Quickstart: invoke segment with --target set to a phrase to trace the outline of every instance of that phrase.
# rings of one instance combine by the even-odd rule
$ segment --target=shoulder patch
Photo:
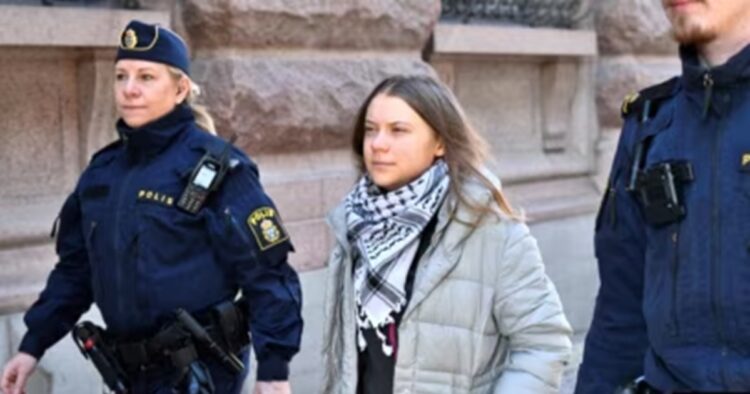
[[[250,214],[246,220],[247,225],[253,234],[257,244],[262,252],[289,239],[289,237],[282,225],[279,216],[274,208],[266,206],[257,209]]]
[[[635,114],[639,118],[650,118],[657,112],[660,104],[667,99],[671,97],[676,93],[679,82],[679,76],[653,86],[647,88],[637,93],[632,93],[626,96],[621,107],[621,116],[627,117]]]
[[[621,112],[623,116],[625,116],[629,113],[630,107],[639,97],[640,96],[638,92],[632,92],[625,96],[621,105]]]

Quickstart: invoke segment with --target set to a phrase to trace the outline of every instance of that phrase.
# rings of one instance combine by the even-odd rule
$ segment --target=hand
[[[11,360],[6,363],[0,382],[0,387],[5,394],[21,394],[25,393],[25,386],[28,379],[31,374],[35,369],[37,364],[37,359],[29,354],[19,352]]]
[[[290,385],[288,381],[259,381],[255,383],[254,394],[291,394],[291,389]]]

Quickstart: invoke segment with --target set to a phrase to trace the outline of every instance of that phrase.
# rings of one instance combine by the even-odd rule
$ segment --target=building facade
[[[381,78],[402,72],[436,75],[453,88],[475,126],[491,144],[493,167],[516,206],[523,209],[541,246],[549,274],[559,289],[566,311],[576,331],[578,350],[563,391],[570,391],[598,285],[593,250],[593,220],[618,134],[620,101],[626,93],[665,79],[679,70],[674,50],[658,0],[598,1],[569,28],[560,28],[548,15],[545,26],[520,26],[491,15],[446,13],[446,6],[463,3],[434,0],[409,1],[311,0],[140,0],[140,10],[122,9],[118,0],[55,0],[50,7],[32,0],[0,0],[0,72],[9,77],[0,79],[0,166],[0,256],[0,362],[12,355],[23,333],[22,312],[34,301],[56,259],[49,233],[60,206],[93,152],[115,138],[112,69],[119,29],[134,18],[170,26],[187,38],[193,57],[193,79],[204,88],[204,98],[222,135],[238,134],[237,143],[259,163],[263,185],[278,205],[297,249],[291,260],[303,280],[305,329],[302,350],[292,365],[292,384],[296,392],[307,393],[320,379],[319,361],[326,256],[333,239],[324,222],[325,213],[345,195],[356,177],[348,146],[354,116],[365,95]],[[101,393],[101,381],[67,337],[47,353],[29,385],[29,393]],[[100,319],[94,309],[85,318]],[[536,2],[552,9],[554,2]]]

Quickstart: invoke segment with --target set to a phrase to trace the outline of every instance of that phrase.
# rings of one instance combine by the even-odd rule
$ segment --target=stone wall
[[[0,181],[9,186],[0,190],[0,314],[0,363],[12,355],[24,331],[20,313],[35,299],[56,258],[48,234],[60,205],[92,153],[115,138],[113,131],[112,63],[119,30],[131,17],[170,26],[185,36],[193,52],[193,79],[203,87],[204,99],[215,116],[221,135],[238,134],[237,143],[259,163],[263,185],[277,204],[297,249],[290,262],[303,274],[305,332],[302,351],[292,364],[292,383],[296,392],[316,392],[320,378],[319,362],[326,255],[332,243],[323,215],[343,197],[356,177],[349,151],[349,135],[357,109],[374,85],[388,75],[400,73],[422,74],[434,72],[421,58],[421,52],[438,18],[440,1],[256,0],[141,0],[145,9],[137,12],[116,11],[100,6],[85,8],[6,5],[0,0],[0,71],[13,76],[0,83],[6,94],[0,101],[0,106],[17,116],[0,118],[0,165],[10,170],[0,174]],[[47,353],[29,388],[29,393],[101,393],[99,379],[66,337]],[[100,319],[95,309],[87,318]]]
[[[398,1],[365,1],[235,0],[220,2],[187,0],[181,11],[185,31],[194,51],[194,79],[204,87],[206,100],[222,134],[236,133],[239,137],[236,143],[256,158],[260,165],[264,184],[282,212],[297,249],[292,261],[298,268],[311,269],[324,267],[328,245],[333,244],[322,216],[347,192],[355,175],[348,155],[349,136],[358,107],[375,84],[388,75],[399,73],[431,73],[430,67],[420,59],[420,53],[439,15],[439,1],[402,2]]]
[[[635,0],[629,1],[601,0],[595,4],[596,28],[599,35],[600,54],[597,75],[597,104],[601,129],[601,135],[598,148],[599,156],[600,175],[597,180],[601,186],[605,183],[621,126],[620,109],[624,96],[668,79],[680,72],[679,60],[676,55],[678,47],[672,40],[668,21],[658,0]]]
[[[401,1],[395,0],[141,0],[145,10],[134,12],[84,8],[7,6],[0,0],[0,71],[13,77],[0,81],[0,109],[15,116],[0,117],[0,165],[7,170],[0,177],[0,253],[0,363],[12,354],[24,330],[20,314],[34,299],[56,258],[48,236],[53,218],[91,153],[114,138],[111,69],[118,28],[134,17],[171,26],[186,37],[194,56],[193,77],[200,85],[222,135],[238,134],[238,144],[259,163],[263,185],[278,205],[297,248],[291,262],[302,274],[306,326],[302,350],[292,365],[292,383],[297,393],[315,392],[320,378],[319,361],[326,255],[333,240],[323,220],[326,213],[347,192],[356,176],[348,148],[348,137],[357,108],[374,84],[391,73],[425,73],[439,76],[455,90],[475,124],[491,143],[495,170],[501,176],[516,206],[524,208],[546,261],[547,271],[559,290],[580,344],[590,319],[597,283],[592,241],[593,217],[619,131],[619,106],[624,94],[668,78],[679,70],[659,0],[594,1],[597,38],[592,31],[577,32],[490,26],[468,28],[438,24],[440,0]],[[101,392],[98,378],[66,338],[49,352],[28,393]],[[428,65],[422,58],[422,51],[432,33],[434,46]],[[88,317],[99,320],[96,309]],[[574,383],[568,378],[565,393]]]

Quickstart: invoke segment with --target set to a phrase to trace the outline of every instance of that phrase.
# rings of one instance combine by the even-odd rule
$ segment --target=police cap
[[[189,75],[189,56],[186,44],[178,35],[170,30],[160,26],[145,23],[137,20],[132,20],[121,33],[119,47],[115,61],[122,59],[133,59],[151,61],[165,64],[176,67]]]

